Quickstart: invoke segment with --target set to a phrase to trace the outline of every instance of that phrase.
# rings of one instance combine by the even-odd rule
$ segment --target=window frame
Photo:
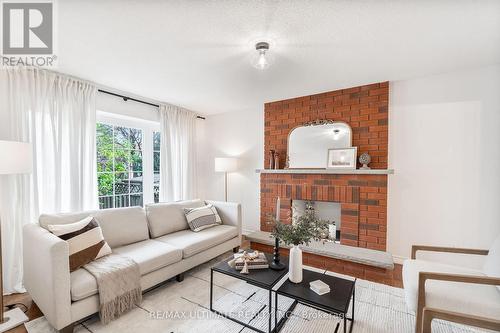
[[[154,162],[155,162],[154,157],[157,152],[158,152],[160,159],[160,164],[161,162],[161,131],[159,130],[154,130],[152,133],[152,141],[153,139],[152,148],[152,174],[153,198],[153,202],[156,203],[157,203],[154,199],[154,180],[155,175]],[[154,137],[155,133],[158,133],[160,136],[160,150],[155,150],[154,143]],[[160,177],[161,172],[161,166],[157,173],[158,173]],[[158,183],[158,187],[159,189],[159,185]],[[158,196],[159,198],[159,194],[158,192]]]
[[[97,110],[96,117],[96,123],[101,123],[112,126],[120,126],[142,130],[143,136],[142,163],[143,185],[143,206],[147,204],[154,203],[154,186],[153,153],[154,149],[153,144],[153,132],[160,132],[160,124],[157,122],[126,116],[116,114]],[[97,171],[97,162],[95,165]],[[98,191],[95,195],[99,195]]]

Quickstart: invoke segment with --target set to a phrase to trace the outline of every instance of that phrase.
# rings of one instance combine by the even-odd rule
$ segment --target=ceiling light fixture
[[[272,57],[267,53],[269,50],[269,43],[267,42],[262,41],[257,43],[256,42],[255,46],[257,53],[253,59],[252,60],[252,65],[256,68],[262,70],[266,69],[270,66],[272,61]]]

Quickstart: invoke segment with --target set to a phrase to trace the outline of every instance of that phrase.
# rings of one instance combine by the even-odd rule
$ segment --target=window
[[[117,207],[142,206],[144,201],[143,190],[143,131],[139,129],[102,123],[98,123],[96,131],[97,133],[97,167],[98,185],[99,205],[100,209]]]
[[[153,184],[154,202],[157,203],[159,202],[160,170],[160,155],[161,137],[161,133],[155,130],[153,133]]]
[[[157,122],[100,111],[98,111],[96,132],[98,188],[99,205],[100,209],[117,207],[138,206],[159,201],[160,153],[160,137],[159,126]]]

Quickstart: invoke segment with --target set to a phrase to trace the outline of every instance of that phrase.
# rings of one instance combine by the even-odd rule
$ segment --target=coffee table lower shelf
[[[346,333],[347,331],[347,322],[350,321],[349,333],[351,333],[353,328],[354,320],[354,304],[352,308],[352,313],[350,318],[345,314],[341,312],[330,311],[326,309],[307,302],[294,300],[290,311],[290,308],[275,326],[279,329],[272,332],[278,333],[286,322],[295,307],[299,303],[306,306],[329,314],[338,316],[342,318],[344,322],[344,328],[343,332]],[[278,293],[276,293],[275,300],[275,307],[278,302]],[[334,333],[338,333],[338,324],[334,331]],[[275,324],[277,321],[277,314],[275,311]],[[355,295],[353,292],[353,305],[354,303],[354,299]]]
[[[279,295],[289,298],[294,299],[294,307],[297,302],[311,308],[333,315],[337,316],[343,319],[343,332],[347,333],[347,322],[350,322],[349,332],[352,332],[354,321],[355,289],[356,279],[349,280],[308,270],[303,270],[303,282],[296,284],[288,280],[283,283],[275,292],[275,307],[278,302]],[[332,292],[323,296],[318,295],[309,288],[310,281],[321,280],[332,287]],[[346,316],[352,300],[351,317]],[[339,324],[337,324],[334,331],[336,333],[338,332]],[[289,316],[288,312],[283,319],[287,320]],[[278,328],[277,333],[284,323],[284,321]],[[275,324],[277,321],[277,315],[275,312]]]
[[[275,301],[278,296],[277,296],[276,292],[264,285],[250,281],[245,281],[248,283],[262,289],[268,290],[268,307],[267,305],[269,319],[268,326],[268,331],[264,331],[249,324],[254,319],[260,314],[260,312],[256,313],[250,320],[248,323],[243,322],[213,308],[213,275],[215,270],[217,273],[217,270],[211,269],[210,284],[210,311],[215,313],[223,317],[239,324],[245,327],[253,330],[260,333],[277,333],[282,327],[299,302],[295,299],[286,311],[283,317],[278,321],[277,316],[278,303],[275,302],[274,321],[275,325],[272,328],[272,321],[273,317],[272,312],[272,294],[275,293]]]

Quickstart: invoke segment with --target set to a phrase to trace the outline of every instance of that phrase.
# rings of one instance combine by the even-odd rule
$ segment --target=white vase
[[[303,277],[302,268],[302,250],[296,245],[295,245],[290,249],[289,262],[289,280],[294,283],[298,283],[302,282]]]

